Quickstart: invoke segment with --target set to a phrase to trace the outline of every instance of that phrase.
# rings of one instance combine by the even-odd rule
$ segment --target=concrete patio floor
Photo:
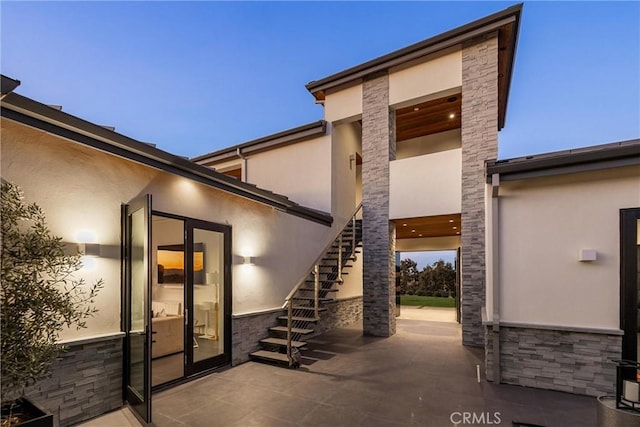
[[[252,362],[229,368],[200,379],[157,394],[153,398],[153,419],[156,426],[266,426],[410,426],[495,425],[510,426],[517,422],[549,427],[583,427],[596,426],[597,412],[595,398],[507,385],[495,385],[486,381],[482,372],[481,383],[477,382],[476,365],[482,366],[482,350],[463,347],[461,343],[461,330],[459,324],[399,318],[397,328],[397,334],[389,338],[363,337],[361,324],[339,329],[310,341],[309,350],[303,353],[310,357],[299,370],[290,370]],[[121,413],[113,413],[85,425],[95,426],[115,426],[116,418],[108,425],[107,417],[122,417]],[[484,418],[484,423],[462,424],[465,412]],[[123,426],[134,425],[127,420]]]

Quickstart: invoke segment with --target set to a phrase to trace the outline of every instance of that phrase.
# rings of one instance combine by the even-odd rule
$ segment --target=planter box
[[[24,398],[20,398],[15,401],[14,414],[18,412],[24,414],[28,418],[23,421],[16,424],[11,424],[11,426],[22,427],[53,427],[53,415],[48,413],[36,404]],[[8,415],[11,403],[9,403],[2,406],[2,417],[4,422],[4,417]]]

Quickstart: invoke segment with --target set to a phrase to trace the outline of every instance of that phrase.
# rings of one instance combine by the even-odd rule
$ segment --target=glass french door
[[[123,274],[124,292],[123,305],[125,337],[125,397],[135,414],[143,421],[147,423],[151,423],[151,342],[150,319],[151,244],[151,195],[145,195],[133,200],[123,207]]]
[[[186,223],[186,285],[187,326],[186,341],[186,361],[185,372],[187,376],[230,362],[231,332],[230,328],[231,306],[231,232],[230,227],[198,220],[188,219]]]

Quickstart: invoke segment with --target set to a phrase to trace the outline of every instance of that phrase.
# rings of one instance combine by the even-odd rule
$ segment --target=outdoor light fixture
[[[78,253],[82,255],[83,256],[92,256],[96,257],[100,256],[100,245],[95,243],[78,243]]]
[[[246,265],[255,265],[255,257],[254,257],[247,256],[243,257],[243,264]]]
[[[589,262],[596,261],[597,259],[597,251],[593,249],[580,249],[578,256],[578,260],[581,262]]]
[[[96,243],[97,239],[95,232],[88,230],[81,230],[75,233],[75,243],[68,244],[70,255],[77,255],[95,257],[99,257],[101,254],[101,248],[100,244]],[[75,251],[75,253],[71,252]]]
[[[455,117],[455,113],[451,113],[449,116],[449,119],[454,119]]]

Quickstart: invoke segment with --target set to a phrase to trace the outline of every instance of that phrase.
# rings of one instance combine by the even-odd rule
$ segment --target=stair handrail
[[[335,242],[336,238],[340,237],[351,221],[353,225],[353,243],[351,256],[355,252],[356,216],[362,207],[362,203],[359,203],[352,215],[350,215],[348,219],[339,229],[338,235],[332,239],[322,251],[318,258],[314,261],[312,265],[297,283],[286,298],[282,308],[287,310],[287,347],[286,352],[289,363],[289,368],[297,364],[292,355],[292,345],[293,311],[293,304],[292,299],[310,274],[314,273],[314,317],[317,321],[319,317],[318,313],[319,303],[319,265],[325,255]],[[337,251],[341,253],[342,248],[340,246]],[[341,264],[341,256],[339,261]],[[339,268],[343,267],[340,264]]]
[[[316,258],[311,267],[306,271],[302,277],[296,284],[292,290],[285,299],[285,302],[282,307],[284,310],[287,306],[288,302],[292,299],[295,294],[304,283],[307,277],[313,272],[315,268],[320,262],[327,252],[335,242],[336,238],[341,235],[344,230],[349,224],[353,219],[354,221],[358,213],[362,207],[362,203],[358,204],[358,205],[353,213],[339,230],[338,235],[335,236],[322,251],[318,258]],[[352,249],[355,251],[355,244]],[[355,226],[354,228],[354,235],[355,233]],[[355,221],[352,223],[355,224]]]

